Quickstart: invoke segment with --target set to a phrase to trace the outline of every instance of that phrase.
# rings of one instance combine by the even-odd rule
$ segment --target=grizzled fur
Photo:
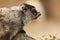
[[[36,40],[28,36],[24,30],[23,29],[24,24],[25,25],[30,21],[39,17],[40,15],[37,11],[35,7],[31,5],[27,4],[24,3],[24,4],[18,6],[14,6],[7,8],[0,8],[0,40]]]

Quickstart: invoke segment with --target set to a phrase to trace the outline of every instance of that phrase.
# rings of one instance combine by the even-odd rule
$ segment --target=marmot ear
[[[35,8],[35,6],[25,3],[21,4],[24,6],[22,8],[25,10],[29,9],[30,10],[33,8]]]
[[[35,8],[36,7],[26,3],[21,4],[23,5],[29,9],[31,8]]]

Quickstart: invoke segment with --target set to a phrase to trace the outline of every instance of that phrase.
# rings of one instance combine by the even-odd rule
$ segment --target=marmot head
[[[22,6],[23,12],[22,14],[24,14],[23,22],[26,23],[30,22],[29,21],[37,19],[41,14],[39,14],[41,13],[37,11],[35,6],[28,4],[25,3],[20,6]]]

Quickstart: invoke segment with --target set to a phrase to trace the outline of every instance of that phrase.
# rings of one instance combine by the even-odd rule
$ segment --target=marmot
[[[8,7],[4,8],[0,8],[0,40],[36,40],[32,38],[27,35],[26,36],[26,32],[23,30],[23,26],[27,24],[28,22],[29,24],[29,21],[36,19],[41,15],[36,9],[35,7],[29,4],[24,3],[24,4],[18,6],[14,6],[7,8]]]

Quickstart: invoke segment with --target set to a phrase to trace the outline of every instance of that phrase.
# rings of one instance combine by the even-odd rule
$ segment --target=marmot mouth
[[[35,17],[33,18],[36,19],[40,16],[42,15],[40,14],[39,14]]]

